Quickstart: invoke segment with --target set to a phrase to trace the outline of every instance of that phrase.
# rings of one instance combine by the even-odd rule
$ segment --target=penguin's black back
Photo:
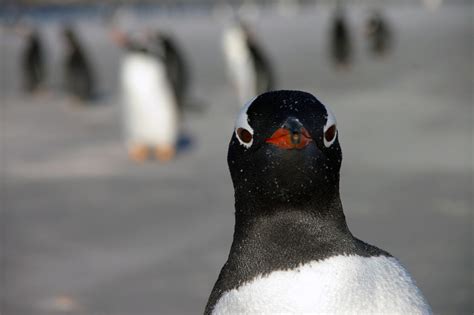
[[[65,78],[65,87],[68,92],[83,101],[89,100],[93,98],[95,86],[94,77],[89,61],[85,52],[76,35],[72,29],[65,29],[64,32],[65,39],[69,48],[69,51],[65,58],[64,64]]]
[[[270,61],[260,46],[252,39],[248,37],[247,42],[248,48],[253,60],[255,68],[257,78],[256,82],[257,86],[256,88],[257,94],[260,94],[275,89],[275,75]]]
[[[164,58],[168,75],[173,87],[174,92],[180,108],[182,108],[183,103],[189,83],[189,73],[188,66],[183,54],[178,46],[175,41],[168,35],[164,34],[160,34],[158,39],[161,43],[164,53]]]

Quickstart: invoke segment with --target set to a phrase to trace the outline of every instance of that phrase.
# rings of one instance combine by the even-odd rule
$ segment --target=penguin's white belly
[[[178,116],[176,100],[166,73],[164,65],[152,56],[139,53],[129,53],[123,60],[121,75],[123,94],[125,132],[129,143],[136,143],[152,145],[175,145],[177,139],[178,127]]]
[[[241,105],[243,105],[250,99],[256,96],[257,90],[256,91],[257,83],[256,72],[254,62],[248,49],[244,34],[240,29],[232,29],[227,31],[224,36],[223,47],[227,63],[229,75],[231,79],[236,87]]]
[[[295,270],[273,272],[266,276],[257,278],[236,289],[224,293],[213,309],[213,314],[387,314],[431,314],[428,304],[406,270],[401,266],[395,258],[381,256],[375,257],[347,256],[336,256],[320,261],[315,261],[304,265]]]

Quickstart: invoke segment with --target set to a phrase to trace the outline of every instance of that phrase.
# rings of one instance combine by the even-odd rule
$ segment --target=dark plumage
[[[170,35],[163,33],[156,33],[156,39],[158,43],[162,48],[164,60],[169,78],[173,88],[178,103],[182,108],[189,86],[189,69],[184,55],[174,39]]]
[[[275,75],[269,59],[265,54],[262,48],[258,44],[253,37],[249,36],[248,39],[248,48],[252,57],[255,67],[258,80],[257,79],[256,85],[257,83],[256,91],[260,94],[269,91],[273,90],[275,87]]]
[[[24,85],[23,86],[25,91],[30,93],[35,91],[39,89],[45,80],[46,75],[45,68],[45,60],[44,51],[40,36],[37,31],[32,30],[28,32],[26,39],[26,45],[21,58],[22,62],[22,68]]]
[[[370,17],[367,22],[366,29],[366,34],[368,41],[369,46],[368,46],[371,53],[376,56],[382,56],[386,55],[390,51],[392,44],[392,33],[389,24],[383,16],[380,11],[374,11]]]
[[[64,59],[64,72],[65,88],[68,93],[82,101],[88,101],[93,98],[95,91],[95,82],[93,72],[91,68],[90,62],[75,32],[70,27],[66,27],[63,31],[63,36],[66,43],[66,53]]]
[[[350,33],[350,29],[347,23],[344,12],[342,8],[338,8],[334,16],[332,23],[330,34],[330,54],[332,59],[336,66],[340,66],[345,67],[349,66],[352,60],[352,46]]]

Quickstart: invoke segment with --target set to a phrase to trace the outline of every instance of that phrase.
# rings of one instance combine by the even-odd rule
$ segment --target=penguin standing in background
[[[94,76],[92,72],[91,66],[86,54],[74,30],[70,27],[65,27],[63,30],[63,35],[66,46],[66,52],[64,58],[64,71],[65,89],[71,96],[80,101],[85,102],[92,100],[95,92],[95,87]]]
[[[369,50],[373,55],[378,57],[382,57],[389,53],[391,47],[392,41],[391,31],[389,26],[387,22],[380,11],[374,11],[369,18],[366,25],[366,36],[369,43]]]
[[[149,34],[142,33],[137,36],[128,36],[116,30],[113,35],[114,41],[126,51],[122,61],[120,77],[124,110],[125,134],[130,158],[136,161],[143,161],[149,158],[151,154],[160,160],[166,161],[172,159],[175,155],[179,129],[179,114],[178,103],[172,81],[169,76],[165,62],[165,55],[163,46],[156,45],[156,39]]]
[[[329,108],[322,104],[311,94],[298,91],[276,91],[263,94],[250,101],[241,111],[235,123],[235,129],[229,144],[228,163],[235,192],[235,227],[233,241],[227,261],[223,267],[206,306],[205,314],[426,314],[431,314],[430,307],[406,269],[389,253],[354,237],[347,226],[339,193],[339,174],[342,158],[335,117]]]
[[[336,67],[340,69],[348,69],[352,60],[352,46],[349,27],[347,24],[344,11],[342,7],[338,6],[335,13],[332,23],[330,34],[330,54]]]
[[[24,90],[28,93],[33,93],[39,91],[43,86],[46,78],[44,50],[39,32],[33,28],[27,27],[22,33],[25,35],[26,43],[21,59],[21,65],[23,77],[23,84]]]
[[[268,58],[257,42],[249,28],[241,21],[237,21],[234,25],[225,31],[223,37],[223,48],[228,70],[229,76],[237,91],[238,97],[241,104],[261,93],[274,89],[275,79],[272,67]]]
[[[163,32],[157,32],[155,36],[158,45],[157,50],[159,54],[158,58],[164,60],[169,79],[172,85],[179,109],[182,115],[184,105],[185,105],[187,94],[189,87],[189,68],[183,53],[172,36]]]

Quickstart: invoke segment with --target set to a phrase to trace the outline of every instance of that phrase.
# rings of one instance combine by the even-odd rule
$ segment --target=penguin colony
[[[335,116],[330,109],[310,94],[298,91],[276,91],[263,94],[248,103],[239,114],[229,146],[228,163],[235,192],[235,227],[233,241],[227,261],[223,267],[205,308],[205,314],[403,314],[431,314],[430,307],[405,268],[390,254],[353,236],[347,226],[339,193],[339,174],[342,158]]]
[[[160,160],[170,160],[176,155],[181,123],[189,89],[189,69],[184,57],[174,39],[168,34],[161,32],[149,32],[139,38],[123,35],[113,36],[115,41],[124,51],[120,72],[120,80],[124,119],[124,132],[129,155],[132,160],[141,161],[154,157]],[[249,99],[264,92],[274,90],[276,86],[275,72],[269,58],[249,26],[237,17],[232,24],[223,32],[222,47],[230,80],[235,89],[240,105]],[[89,57],[73,27],[67,26],[63,28],[64,52],[63,59],[64,89],[73,100],[85,103],[92,101],[97,93],[96,80]],[[45,77],[45,63],[42,45],[38,32],[32,30],[27,37],[27,44],[24,50],[22,62],[25,92],[34,92],[44,85]],[[338,4],[332,23],[330,38],[330,56],[338,69],[348,69],[352,60],[352,49],[351,38],[343,7]],[[390,31],[379,10],[374,13],[366,25],[366,35],[371,52],[377,56],[384,56],[390,48]]]
[[[64,51],[62,59],[63,90],[76,101],[84,103],[92,100],[95,95],[95,80],[89,58],[81,42],[74,29],[70,26],[64,26],[61,33]],[[37,27],[27,26],[20,26],[19,31],[25,38],[25,44],[21,58],[21,64],[23,83],[23,88],[26,93],[35,93],[43,89],[45,85],[47,72],[46,67],[47,62],[44,44],[39,31]]]
[[[237,17],[232,24],[223,32],[222,41],[222,46],[229,77],[236,91],[240,104],[245,103],[250,98],[267,91],[274,90],[276,86],[275,71],[268,55],[247,23]],[[69,94],[81,101],[91,101],[96,91],[96,80],[88,55],[74,29],[67,25],[63,30],[63,39],[65,43],[65,51],[63,64],[64,74],[64,87]],[[172,86],[181,113],[189,84],[189,70],[183,55],[172,36],[158,31],[147,40],[154,41],[156,46],[161,46],[161,58],[165,64],[168,78]],[[26,35],[26,44],[23,52],[22,63],[24,86],[25,92],[33,92],[43,85],[45,80],[45,54],[41,38],[37,28],[31,28]],[[337,68],[348,68],[352,62],[353,54],[352,43],[349,24],[343,6],[339,4],[336,8],[332,22],[329,37],[330,56]],[[374,56],[383,56],[387,54],[392,46],[392,34],[389,25],[380,10],[374,10],[368,18],[365,29],[369,50]],[[146,46],[153,46],[150,41]]]

